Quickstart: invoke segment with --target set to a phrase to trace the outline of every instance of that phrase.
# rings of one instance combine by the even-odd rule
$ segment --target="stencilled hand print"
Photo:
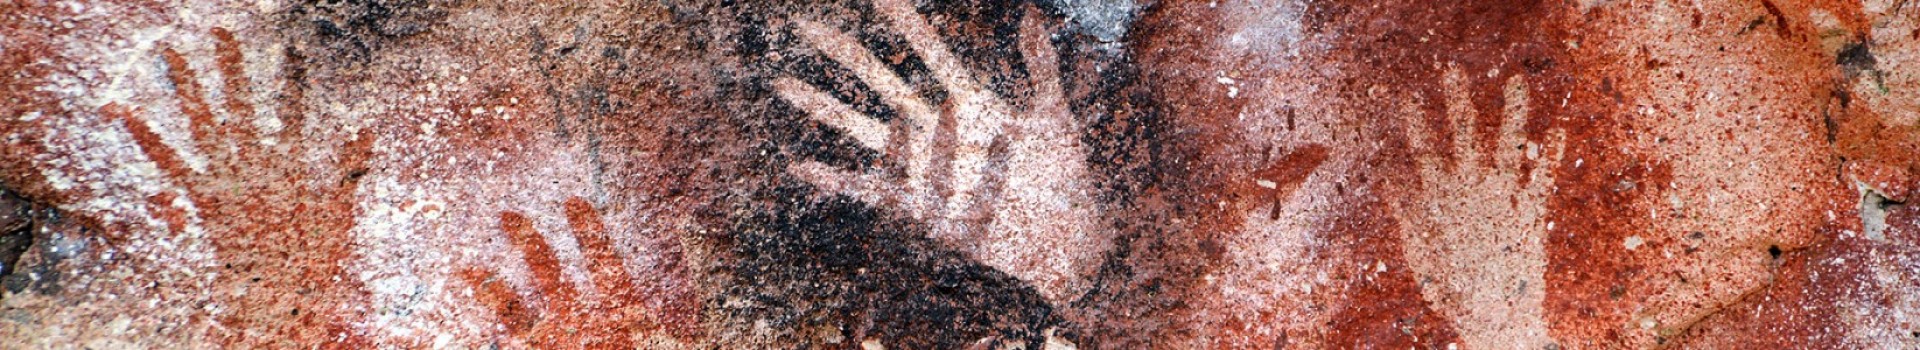
[[[1490,151],[1476,138],[1476,116],[1482,114],[1474,108],[1467,73],[1456,67],[1449,67],[1444,74],[1446,129],[1429,131],[1425,114],[1414,111],[1402,113],[1423,194],[1415,196],[1396,211],[1401,223],[1406,257],[1422,286],[1423,296],[1451,317],[1467,348],[1541,349],[1551,344],[1543,316],[1546,261],[1543,242],[1554,224],[1547,215],[1546,202],[1554,192],[1551,168],[1559,163],[1563,153],[1564,133],[1556,128],[1539,144],[1528,141],[1524,129],[1529,120],[1528,87],[1523,75],[1513,75],[1504,82],[1505,106]],[[1434,148],[1451,147],[1452,158]],[[1451,139],[1440,138],[1444,130],[1451,130]],[[1432,143],[1421,135],[1436,135]]]
[[[352,298],[358,289],[343,267],[353,254],[350,231],[357,211],[354,194],[374,149],[374,137],[365,129],[342,144],[320,132],[306,130],[303,61],[291,51],[281,58],[280,87],[271,96],[258,96],[249,78],[241,42],[228,29],[214,28],[210,33],[216,47],[212,62],[218,69],[218,103],[212,101],[187,56],[173,48],[164,48],[159,58],[166,68],[166,81],[185,121],[189,146],[178,150],[164,141],[155,112],[111,103],[101,108],[102,115],[123,122],[138,149],[180,190],[166,190],[148,199],[147,205],[175,236],[199,235],[189,230],[190,224],[200,224],[225,267],[215,280],[225,287],[246,290],[223,307],[230,312],[220,316],[230,340],[259,347],[324,339],[335,341],[356,337],[347,329],[349,306],[331,306]],[[254,107],[255,99],[279,102],[271,112]],[[255,128],[257,119],[278,122],[278,130]],[[194,154],[205,160],[202,167],[188,161]],[[288,322],[327,327],[283,327]],[[325,157],[315,164],[309,156]]]
[[[584,295],[562,274],[563,266],[553,248],[535,228],[532,219],[516,212],[501,212],[500,227],[512,245],[522,254],[531,278],[530,294],[523,297],[497,273],[480,267],[469,268],[459,274],[474,290],[474,296],[494,313],[506,335],[518,341],[513,347],[548,349],[598,349],[671,348],[681,345],[674,337],[688,334],[699,326],[691,320],[693,309],[674,309],[673,301],[651,296],[665,293],[651,293],[634,282],[635,276],[618,253],[598,212],[584,199],[575,196],[563,204],[568,225],[588,266],[593,294]]]
[[[794,164],[788,172],[828,191],[908,214],[928,225],[932,238],[979,261],[1030,283],[1050,302],[1070,301],[1088,290],[1086,279],[1111,242],[1105,230],[1095,229],[1099,214],[1091,192],[1086,146],[1081,145],[1079,128],[1065,100],[1057,53],[1044,17],[1032,8],[1019,27],[1018,47],[1029,71],[1029,94],[1022,102],[994,92],[947,47],[932,24],[918,12],[911,0],[876,0],[873,6],[892,32],[902,35],[949,96],[946,106],[934,106],[854,36],[826,23],[797,19],[791,28],[804,42],[851,71],[902,117],[888,122],[862,113],[816,87],[793,77],[778,77],[770,83],[783,100],[809,113],[811,119],[843,132],[866,148],[887,154],[880,167],[848,171],[812,161]]]

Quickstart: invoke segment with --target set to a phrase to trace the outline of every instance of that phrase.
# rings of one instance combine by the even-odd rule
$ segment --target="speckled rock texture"
[[[473,0],[0,0],[0,349],[1650,349],[1920,349],[1920,212],[1909,204],[1920,192],[1920,4],[1904,0],[1186,1],[1157,0],[531,1]]]

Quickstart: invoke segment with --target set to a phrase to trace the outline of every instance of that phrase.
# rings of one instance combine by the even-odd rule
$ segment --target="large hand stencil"
[[[930,104],[853,36],[822,22],[796,20],[793,31],[805,42],[853,72],[903,117],[890,124],[859,112],[817,88],[792,77],[776,78],[772,88],[787,102],[808,112],[811,118],[843,132],[868,149],[900,151],[887,155],[890,161],[904,165],[903,174],[873,169],[846,171],[815,162],[800,162],[788,171],[824,189],[903,212],[928,224],[933,238],[980,261],[1033,284],[1048,300],[1064,303],[1087,290],[1085,279],[1111,242],[1107,230],[1095,229],[1098,215],[1087,178],[1089,170],[1078,127],[1065,100],[1050,32],[1038,11],[1030,11],[1020,26],[1019,48],[1030,70],[1031,98],[1018,105],[985,87],[939,37],[936,29],[906,0],[877,0],[873,6],[894,32],[902,35],[951,97],[945,109]],[[953,137],[952,147],[944,149],[935,142],[942,137]],[[904,142],[904,147],[887,147],[893,142]]]

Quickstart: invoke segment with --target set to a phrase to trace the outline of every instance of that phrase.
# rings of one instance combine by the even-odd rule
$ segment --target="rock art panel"
[[[1920,186],[1920,125],[1913,73],[1920,7],[1904,1],[1203,1],[1133,0],[927,1],[922,0],[557,2],[485,0],[74,1],[0,3],[0,242],[0,348],[405,348],[1314,349],[1911,348],[1919,341],[1913,195]]]

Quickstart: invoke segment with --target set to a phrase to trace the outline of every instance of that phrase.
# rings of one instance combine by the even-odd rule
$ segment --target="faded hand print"
[[[851,71],[902,116],[890,123],[861,113],[814,86],[789,76],[775,79],[771,86],[785,101],[809,113],[812,119],[844,132],[864,147],[887,154],[880,167],[847,171],[813,161],[793,165],[788,172],[827,190],[907,214],[927,224],[932,238],[979,261],[1034,285],[1043,296],[1056,304],[1071,301],[1089,289],[1087,278],[1111,243],[1108,231],[1095,227],[1100,213],[1093,198],[1085,145],[1081,145],[1079,128],[1064,97],[1056,50],[1051,41],[1052,27],[1033,9],[1020,26],[1018,46],[1029,70],[1029,97],[1022,101],[1001,96],[986,86],[941,39],[933,25],[907,0],[879,0],[872,4],[889,29],[904,37],[949,95],[948,106],[932,105],[852,35],[826,23],[798,19],[791,29],[808,44]]]
[[[480,267],[467,268],[460,275],[474,290],[474,296],[493,312],[509,341],[509,346],[548,349],[662,349],[687,347],[676,338],[696,331],[698,324],[693,318],[695,310],[673,307],[680,303],[659,296],[670,294],[634,282],[635,278],[616,249],[598,212],[586,200],[576,197],[563,203],[568,225],[577,241],[590,271],[592,294],[583,295],[562,273],[563,266],[552,247],[534,227],[531,219],[516,212],[501,212],[500,228],[522,255],[531,277],[531,293],[524,297],[496,273]]]
[[[101,108],[101,114],[123,122],[136,145],[180,191],[164,191],[147,201],[173,235],[198,235],[191,226],[213,235],[208,238],[225,264],[217,279],[224,286],[248,289],[224,306],[233,312],[219,318],[227,329],[218,335],[240,343],[263,347],[312,339],[347,339],[348,306],[324,306],[358,298],[357,288],[343,266],[353,254],[349,231],[358,210],[353,199],[361,178],[368,173],[367,161],[372,155],[374,136],[362,130],[340,145],[325,133],[309,131],[303,105],[304,74],[301,57],[290,52],[282,58],[277,93],[263,100],[278,102],[272,112],[255,108],[255,88],[249,78],[240,42],[230,31],[215,27],[210,33],[215,42],[213,65],[218,66],[220,103],[213,103],[187,56],[173,48],[164,48],[159,59],[165,65],[167,82],[187,127],[189,147],[181,150],[167,144],[155,126],[164,114],[111,103]],[[308,324],[328,324],[324,329],[280,327],[287,316]],[[266,117],[277,129],[257,128],[255,121]],[[199,167],[187,159],[195,154],[206,161]],[[317,165],[307,160],[316,153],[325,160]]]
[[[1490,150],[1476,136],[1478,110],[1474,107],[1466,73],[1456,67],[1449,67],[1444,74],[1445,129],[1431,130],[1426,114],[1410,111],[1402,113],[1423,194],[1401,204],[1396,214],[1401,222],[1406,257],[1421,284],[1424,297],[1451,318],[1466,348],[1542,349],[1552,344],[1543,316],[1546,261],[1543,242],[1554,225],[1546,210],[1547,199],[1555,192],[1551,169],[1561,160],[1565,135],[1556,129],[1540,143],[1529,142],[1524,129],[1529,120],[1528,87],[1523,74],[1508,78],[1503,89],[1505,106]],[[1452,157],[1439,149],[1450,148]]]

